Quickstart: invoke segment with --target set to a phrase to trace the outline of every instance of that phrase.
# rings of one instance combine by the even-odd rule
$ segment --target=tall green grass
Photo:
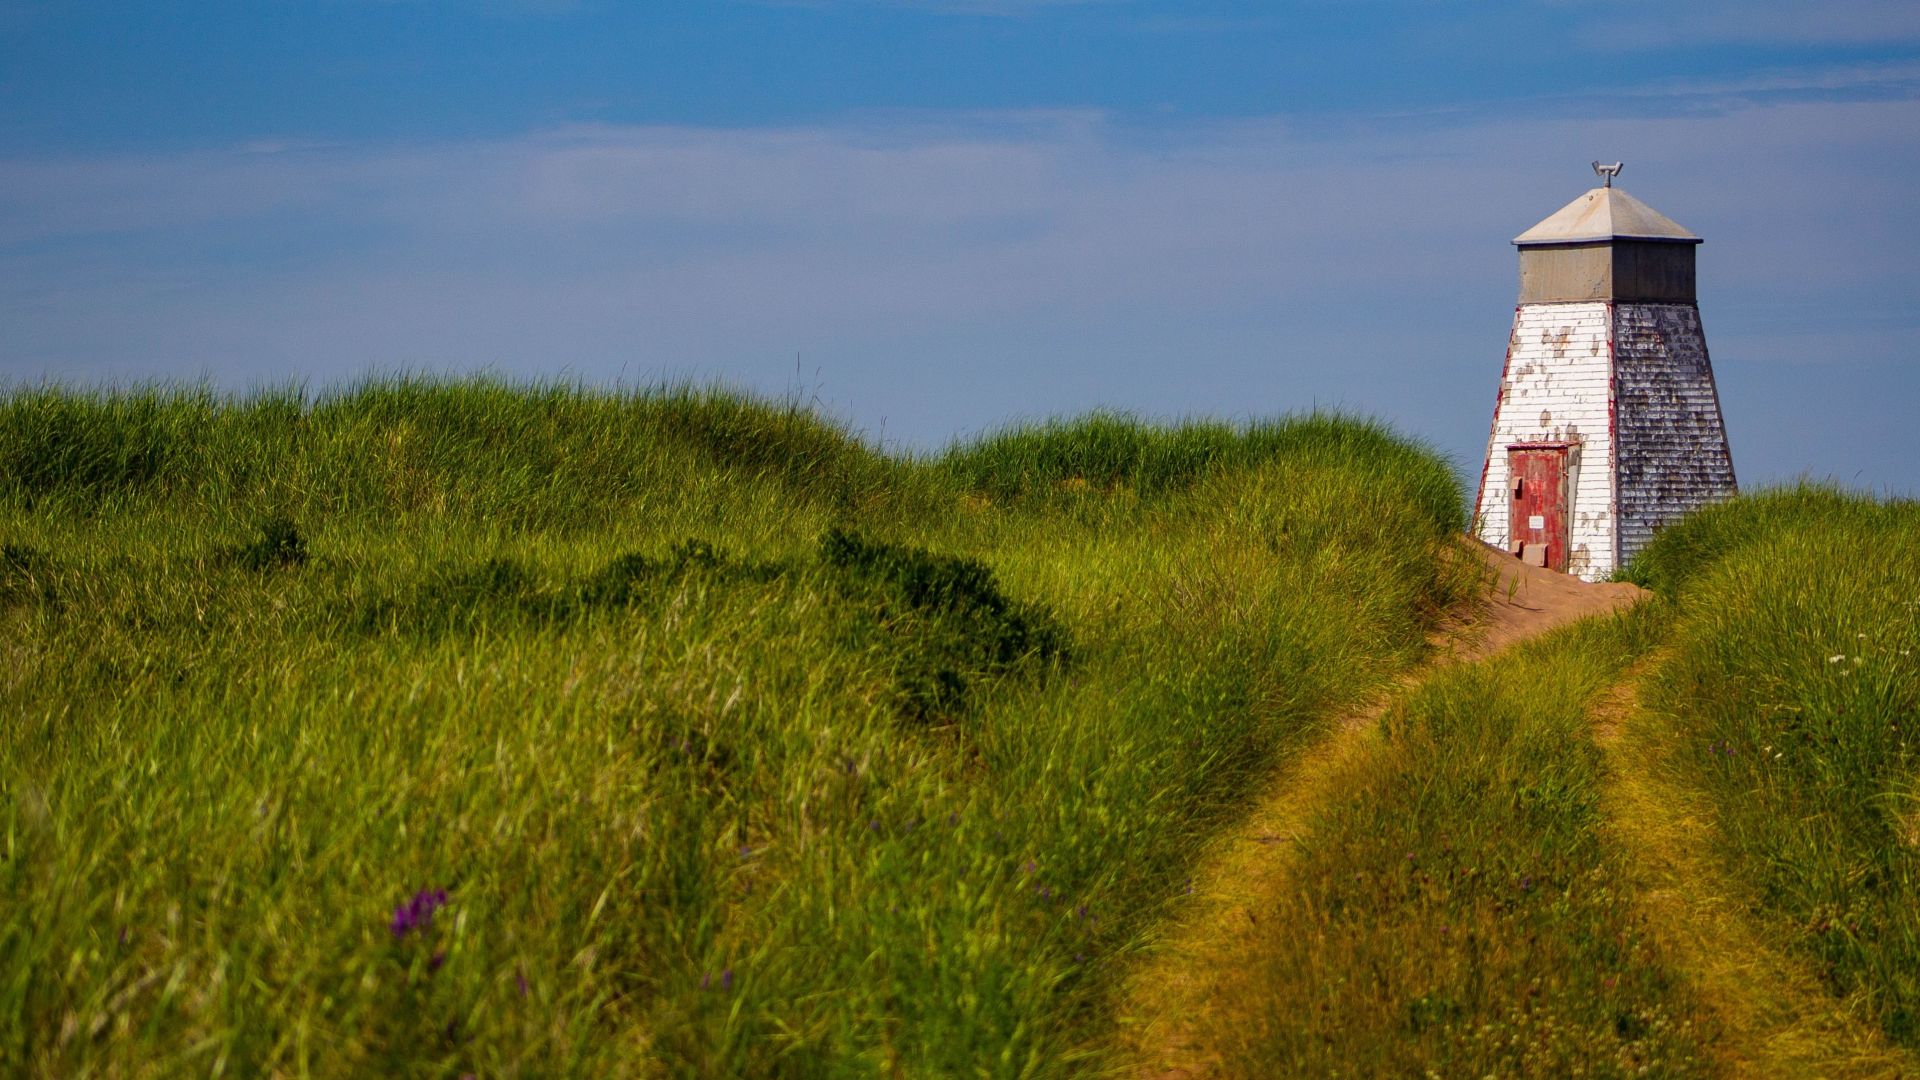
[[[1701,509],[1658,531],[1648,546],[1623,571],[1621,577],[1673,599],[1693,580],[1751,546],[1770,542],[1784,529],[1832,530],[1836,540],[1836,564],[1844,564],[1851,555],[1843,546],[1854,535],[1910,533],[1920,521],[1920,506],[1909,500],[1877,500],[1828,485],[1804,483],[1791,486],[1762,489]]]
[[[1057,1075],[1091,1067],[1112,979],[1138,935],[1171,901],[1199,844],[1249,787],[1338,708],[1419,655],[1429,619],[1472,579],[1446,562],[1462,511],[1444,462],[1371,424],[1319,416],[1242,428],[1162,428],[1110,417],[1000,434],[929,459],[887,458],[806,411],[697,389],[611,396],[573,388],[392,382],[330,396],[18,391],[0,403],[0,1072],[47,1075]]]
[[[1214,471],[1249,468],[1281,457],[1296,463],[1365,463],[1393,477],[1393,484],[1423,512],[1438,520],[1452,520],[1459,512],[1460,495],[1457,480],[1431,452],[1398,436],[1382,425],[1322,412],[1239,427],[1217,422],[1189,422],[1142,440],[1140,422],[1123,414],[1097,413],[1077,419],[1052,421],[1037,427],[1016,427],[988,434],[973,443],[954,447],[943,462],[949,472],[970,488],[1001,497],[1094,487],[1135,489],[1149,495],[1182,489]]]
[[[1686,1076],[1707,1074],[1712,1022],[1654,948],[1622,860],[1604,837],[1599,800],[1605,777],[1590,731],[1590,711],[1599,695],[1658,637],[1656,623],[1639,612],[1570,628],[1494,661],[1445,671],[1429,679],[1386,713],[1380,737],[1340,781],[1345,797],[1319,811],[1301,842],[1295,891],[1257,914],[1266,930],[1238,980],[1251,992],[1207,1018],[1210,1043],[1223,1049],[1226,1075],[1240,1076]]]
[[[72,512],[109,511],[170,502],[216,511],[277,507],[314,516],[407,513],[479,518],[518,529],[597,528],[610,511],[676,495],[667,480],[677,471],[698,470],[736,483],[743,492],[768,488],[804,505],[850,509],[902,484],[904,463],[889,460],[803,408],[759,403],[720,391],[685,386],[646,394],[604,394],[564,385],[524,387],[480,380],[449,384],[402,380],[377,382],[314,399],[298,392],[266,393],[238,403],[204,392],[159,390],[85,395],[52,388],[15,392],[0,403],[0,496],[16,507]]]
[[[1715,815],[1717,847],[1768,927],[1815,962],[1833,993],[1852,999],[1900,1045],[1920,1047],[1920,737],[1920,505],[1805,487],[1746,496],[1711,508],[1660,534],[1630,570],[1674,596],[1678,614],[1671,658],[1654,674],[1648,712],[1635,731],[1677,781],[1706,795]]]

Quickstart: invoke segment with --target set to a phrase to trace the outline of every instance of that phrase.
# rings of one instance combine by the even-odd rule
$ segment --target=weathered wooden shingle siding
[[[1615,303],[1613,313],[1614,361],[1617,407],[1616,441],[1619,560],[1624,563],[1645,546],[1656,528],[1703,505],[1732,495],[1735,479],[1698,311],[1693,304]]]
[[[1611,365],[1609,354],[1610,306],[1604,302],[1524,304],[1517,309],[1476,509],[1476,532],[1487,543],[1510,550],[1507,448],[1515,443],[1566,442],[1574,445],[1569,454],[1569,572],[1591,580],[1606,577],[1614,568],[1610,417]]]

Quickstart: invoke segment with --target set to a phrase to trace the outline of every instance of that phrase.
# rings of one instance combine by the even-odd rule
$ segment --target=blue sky
[[[1590,159],[1626,160],[1621,185],[1702,235],[1701,307],[1743,483],[1827,476],[1855,486],[1920,495],[1920,211],[1920,3],[1902,2],[1306,0],[1267,4],[1130,0],[848,0],[623,4],[529,0],[61,4],[0,1],[0,380],[121,384],[161,379],[322,388],[376,372],[476,370],[635,385],[682,377],[806,395],[887,445],[927,449],[1005,421],[1111,406],[1157,416],[1256,416],[1320,405],[1379,414],[1477,470],[1515,296],[1512,236],[1591,186]]]

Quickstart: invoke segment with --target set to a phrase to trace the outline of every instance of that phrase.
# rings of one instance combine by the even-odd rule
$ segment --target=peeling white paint
[[[1735,481],[1697,309],[1693,304],[1590,302],[1524,304],[1517,309],[1476,508],[1476,533],[1487,543],[1510,550],[1507,451],[1515,443],[1563,442],[1569,444],[1568,571],[1587,580],[1603,580],[1644,546],[1655,528],[1699,506],[1733,493]]]
[[[1477,534],[1489,544],[1510,550],[1507,447],[1516,443],[1563,441],[1574,444],[1569,453],[1568,506],[1569,572],[1592,579],[1611,573],[1612,531],[1609,462],[1611,448],[1608,418],[1609,372],[1607,349],[1611,305],[1601,302],[1522,305],[1515,313],[1505,376],[1501,386],[1476,513]]]

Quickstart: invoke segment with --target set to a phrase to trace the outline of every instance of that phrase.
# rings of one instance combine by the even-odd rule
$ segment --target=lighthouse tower
[[[1597,581],[1608,576],[1646,545],[1656,527],[1735,491],[1735,478],[1696,301],[1695,252],[1702,239],[1612,184],[1622,166],[1594,163],[1602,183],[1517,237],[1521,286],[1476,503],[1475,530],[1481,539],[1530,563]]]

